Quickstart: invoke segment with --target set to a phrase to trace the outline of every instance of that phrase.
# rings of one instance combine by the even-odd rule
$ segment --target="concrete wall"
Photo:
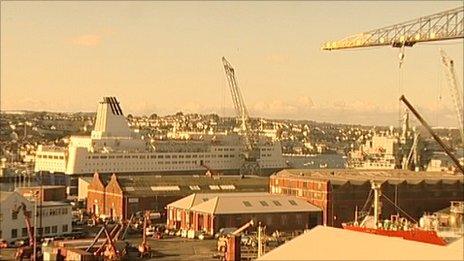
[[[22,238],[27,238],[27,234],[25,237],[22,236],[22,228],[26,228],[25,222],[25,218],[22,211],[19,211],[17,216],[12,214],[14,209],[16,209],[22,202],[25,203],[27,211],[33,211],[33,205],[25,198],[18,193],[14,192],[10,196],[1,202],[0,207],[1,212],[0,213],[1,218],[0,227],[1,234],[0,237],[8,241],[9,242],[18,239]],[[12,230],[16,230],[16,236],[12,235]]]
[[[79,178],[78,181],[78,200],[84,200],[86,199],[88,194],[88,190],[89,182],[86,180],[82,178]]]
[[[36,193],[38,193],[39,197],[39,202],[40,200],[47,201],[62,201],[66,200],[66,187],[64,186],[45,186],[39,187],[41,186],[37,187],[25,187],[17,188],[17,191],[21,194],[27,198],[29,198]]]
[[[7,199],[1,202],[0,206],[1,212],[1,218],[0,227],[1,233],[0,237],[10,242],[15,240],[28,238],[25,219],[25,218],[21,209],[15,219],[12,210],[17,208],[23,201],[26,206],[26,210],[31,212],[30,218],[31,226],[34,227],[34,204],[18,193],[15,192]],[[62,204],[56,203],[56,205],[50,206],[38,206],[37,211],[39,215],[36,220],[37,221],[38,235],[41,235],[40,228],[44,228],[42,236],[49,237],[60,235],[64,233],[68,233],[72,231],[72,220],[71,205],[67,204]],[[45,229],[46,227],[50,228],[49,233],[45,233]],[[16,232],[16,236],[12,235],[14,229]],[[65,226],[67,231],[63,231],[63,226]],[[56,230],[53,229],[55,225]]]

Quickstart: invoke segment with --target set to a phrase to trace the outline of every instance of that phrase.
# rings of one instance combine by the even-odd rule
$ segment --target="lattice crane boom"
[[[456,112],[458,119],[459,128],[461,137],[461,140],[464,144],[464,114],[463,97],[461,91],[461,86],[458,81],[455,71],[454,67],[454,63],[452,59],[448,57],[448,56],[443,49],[440,49],[441,60],[445,68],[445,72],[447,79],[448,85],[450,89],[451,96],[453,100],[455,107]]]
[[[251,128],[249,125],[249,118],[248,111],[245,104],[243,97],[237,84],[236,76],[235,75],[235,71],[229,62],[223,56],[222,60],[224,67],[232,98],[237,117],[240,121],[241,125],[241,131],[244,136],[245,140],[245,144],[247,151],[251,151],[253,148],[253,143],[252,139]]]
[[[242,95],[238,86],[235,74],[235,71],[229,62],[223,57],[222,60],[224,67],[227,80],[230,90],[236,114],[237,117],[241,124],[240,130],[243,137],[244,145],[243,155],[245,160],[243,165],[240,170],[240,174],[259,174],[260,168],[258,161],[260,153],[257,146],[258,140],[257,134],[252,130],[249,115]]]
[[[243,97],[238,87],[237,82],[235,75],[235,71],[229,62],[228,62],[224,56],[222,59],[227,79],[232,97],[233,102],[237,117],[240,118],[242,131],[246,131],[248,127],[247,126],[247,122],[249,119],[248,111],[245,104]]]
[[[460,7],[426,16],[398,24],[353,35],[337,41],[329,41],[323,44],[321,50],[332,50],[379,46],[391,46],[395,47],[412,46],[417,43],[464,38],[464,5]]]

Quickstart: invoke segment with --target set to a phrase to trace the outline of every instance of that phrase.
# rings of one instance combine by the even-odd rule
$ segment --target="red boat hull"
[[[380,229],[375,229],[356,226],[346,224],[342,224],[344,229],[367,233],[380,235],[392,237],[398,237],[403,238],[407,240],[411,240],[426,243],[434,244],[438,245],[442,245],[442,246],[447,244],[445,240],[437,235],[436,231],[428,231],[416,229],[411,230],[407,231],[399,231]]]

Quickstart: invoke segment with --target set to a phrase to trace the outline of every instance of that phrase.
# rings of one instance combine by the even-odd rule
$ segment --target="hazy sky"
[[[157,113],[162,115],[179,111],[204,113],[211,112],[230,115],[232,104],[221,61],[225,55],[236,69],[239,84],[251,115],[255,117],[306,119],[328,122],[397,125],[399,109],[399,93],[398,48],[385,47],[328,52],[319,50],[324,41],[342,38],[348,35],[381,27],[460,6],[463,1],[359,2],[131,2],[22,2],[2,2],[1,7],[1,110],[24,109],[62,111],[94,111],[100,98],[105,95],[118,96],[125,113],[146,114]],[[402,90],[433,125],[457,126],[457,121],[437,49],[442,47],[455,61],[459,79],[462,84],[463,52],[463,40],[419,44],[406,50]]]

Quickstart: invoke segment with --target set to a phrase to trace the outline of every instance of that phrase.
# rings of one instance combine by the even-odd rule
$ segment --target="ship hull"
[[[400,231],[380,229],[367,228],[345,224],[342,224],[343,228],[349,230],[367,233],[385,236],[394,237],[405,238],[403,239],[409,240],[432,244],[439,245],[446,245],[446,241],[443,238],[439,237],[435,231],[430,231],[415,229],[407,231]]]

